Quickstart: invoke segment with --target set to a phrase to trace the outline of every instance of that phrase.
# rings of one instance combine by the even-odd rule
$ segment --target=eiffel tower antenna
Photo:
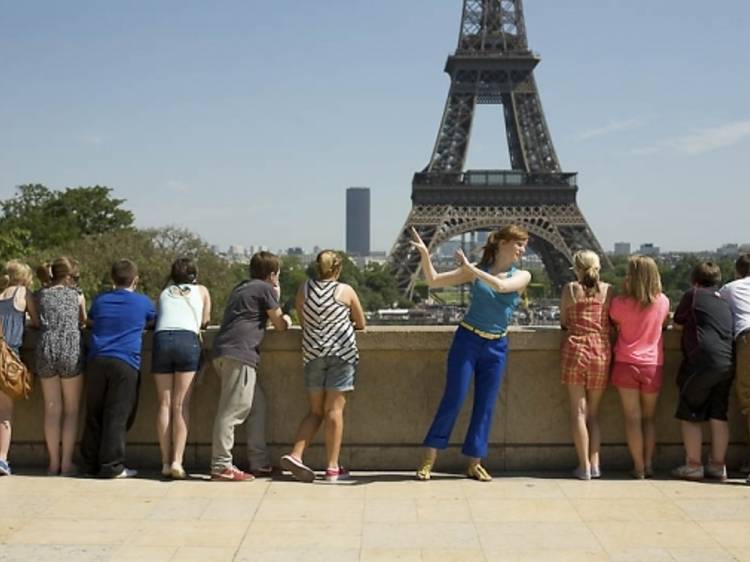
[[[457,50],[446,60],[445,71],[451,78],[450,90],[429,165],[414,175],[412,185],[412,209],[390,254],[390,262],[401,290],[410,297],[420,270],[419,254],[410,247],[409,228],[414,227],[432,252],[442,243],[455,236],[471,231],[496,229],[508,224],[518,224],[530,231],[530,248],[540,256],[554,285],[559,288],[573,276],[569,270],[573,253],[580,249],[590,249],[600,254],[604,268],[611,265],[577,205],[577,174],[562,172],[546,122],[533,72],[541,58],[528,47],[522,0],[464,0]],[[502,105],[504,114],[505,129],[511,164],[511,170],[464,170],[475,109],[478,104]]]

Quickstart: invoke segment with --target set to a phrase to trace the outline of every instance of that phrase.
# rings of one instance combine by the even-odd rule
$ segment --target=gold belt
[[[507,334],[507,330],[501,333],[497,333],[487,332],[479,329],[471,325],[464,321],[461,321],[459,325],[469,331],[485,339],[492,340],[496,340],[504,338]]]

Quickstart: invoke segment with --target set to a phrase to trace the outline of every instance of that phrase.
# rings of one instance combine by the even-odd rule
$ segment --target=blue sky
[[[429,160],[450,83],[442,70],[446,56],[456,48],[461,0],[293,0],[288,2],[234,1],[29,1],[0,0],[0,198],[10,197],[16,185],[35,181],[53,188],[100,184],[110,186],[134,213],[140,226],[177,225],[187,227],[218,246],[262,244],[277,249],[294,245],[343,247],[345,189],[349,186],[372,187],[372,245],[388,251],[410,208],[411,176]],[[535,72],[546,115],[563,169],[579,172],[579,204],[606,249],[616,241],[651,242],[669,249],[712,249],[725,242],[750,242],[747,218],[750,190],[745,164],[750,157],[750,46],[750,3],[744,1],[659,0],[638,3],[622,0],[525,0],[529,45],[543,57]],[[508,159],[500,106],[480,106],[467,162],[471,168],[507,167]]]

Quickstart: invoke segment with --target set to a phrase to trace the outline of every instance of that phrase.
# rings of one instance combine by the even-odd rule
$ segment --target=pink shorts
[[[612,370],[611,381],[614,386],[622,388],[638,390],[643,393],[658,393],[661,388],[663,380],[663,367],[660,365],[638,365],[620,362],[614,362]]]

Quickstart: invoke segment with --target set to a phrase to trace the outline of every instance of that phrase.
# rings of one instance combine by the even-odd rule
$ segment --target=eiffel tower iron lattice
[[[577,205],[577,174],[562,172],[546,122],[533,72],[541,58],[528,48],[522,0],[464,0],[458,48],[447,60],[445,71],[451,76],[451,86],[433,152],[427,167],[414,175],[412,186],[412,209],[389,257],[401,290],[411,297],[420,268],[419,254],[409,245],[409,229],[414,226],[432,253],[442,243],[455,236],[474,231],[495,229],[508,224],[518,224],[530,231],[530,248],[540,256],[553,283],[559,288],[572,277],[569,268],[573,253],[579,249],[591,249],[601,255],[604,267],[611,265]],[[476,104],[503,105],[511,170],[465,170],[465,161]]]

